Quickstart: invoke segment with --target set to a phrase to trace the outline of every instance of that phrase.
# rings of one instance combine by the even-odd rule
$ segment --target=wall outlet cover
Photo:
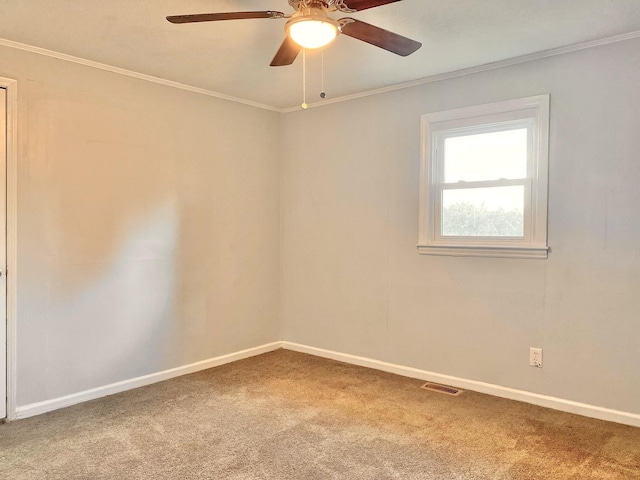
[[[534,347],[530,348],[530,366],[538,368],[542,368],[543,364],[542,355],[542,349],[540,348],[532,348]]]

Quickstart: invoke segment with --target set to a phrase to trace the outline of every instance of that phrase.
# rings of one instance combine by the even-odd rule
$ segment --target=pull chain
[[[306,49],[303,48],[303,98],[302,109],[307,110],[308,106],[306,102]]]
[[[323,100],[326,96],[326,95],[324,87],[324,51],[322,51],[321,54],[321,91],[320,96]]]

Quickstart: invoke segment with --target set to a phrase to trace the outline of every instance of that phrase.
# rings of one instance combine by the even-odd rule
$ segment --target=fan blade
[[[407,56],[418,50],[422,45],[421,43],[367,23],[350,18],[343,18],[350,21],[341,27],[341,32],[346,35],[379,47],[386,50],[401,56]]]
[[[302,47],[296,43],[288,36],[287,36],[280,47],[273,59],[270,66],[285,66],[290,65],[294,62]]]
[[[280,18],[284,17],[284,13],[275,11],[253,11],[249,12],[236,12],[220,13],[198,14],[185,15],[167,16],[166,19],[170,22],[176,24],[214,21],[248,19],[275,18]]]
[[[384,5],[396,2],[402,0],[347,0],[345,3],[348,8],[352,10],[359,11]]]

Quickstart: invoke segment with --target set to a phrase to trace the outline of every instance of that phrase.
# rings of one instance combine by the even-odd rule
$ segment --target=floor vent
[[[429,390],[453,396],[459,396],[464,392],[461,390],[453,387],[442,385],[436,384],[428,382],[421,386],[422,390],[423,389]]]

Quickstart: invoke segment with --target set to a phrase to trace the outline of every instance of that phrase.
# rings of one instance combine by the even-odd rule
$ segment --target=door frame
[[[6,89],[7,103],[6,107],[7,121],[6,184],[6,279],[7,284],[6,301],[6,343],[7,364],[6,379],[7,403],[6,408],[8,421],[14,420],[16,416],[17,404],[16,390],[17,360],[17,317],[16,313],[17,301],[17,173],[18,147],[18,82],[14,79],[0,77],[0,86]]]

